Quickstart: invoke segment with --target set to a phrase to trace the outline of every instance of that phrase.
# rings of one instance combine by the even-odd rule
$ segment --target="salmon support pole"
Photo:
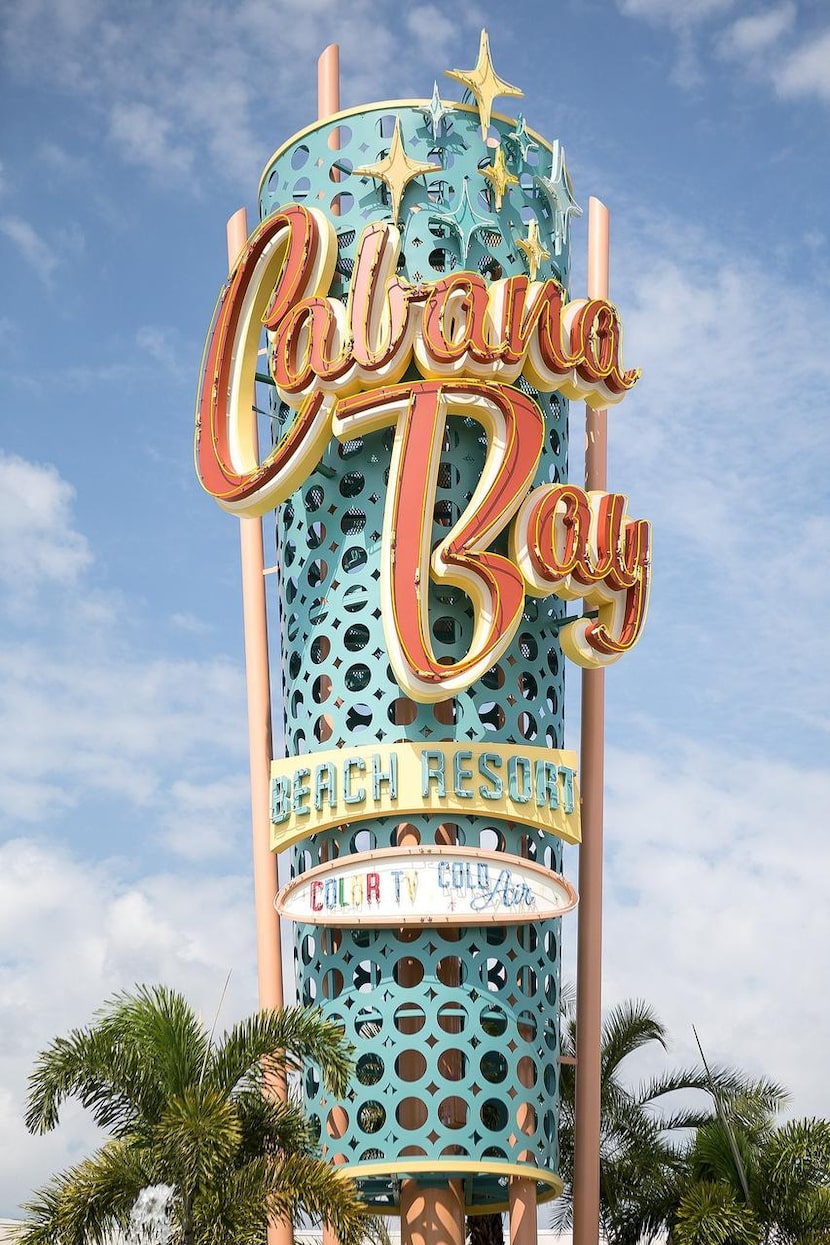
[[[196,465],[203,487],[232,514],[275,514],[285,759],[272,764],[271,848],[290,855],[290,880],[274,901],[294,928],[298,997],[340,1023],[357,1050],[356,1075],[347,1099],[332,1100],[313,1067],[305,1078],[306,1106],[327,1156],[357,1180],[373,1209],[402,1216],[405,1240],[463,1241],[463,1214],[509,1209],[516,1245],[535,1241],[535,1202],[558,1195],[559,987],[561,922],[578,897],[561,872],[562,842],[581,840],[577,759],[563,747],[564,665],[603,670],[633,648],[643,631],[650,585],[650,525],[630,513],[626,496],[568,482],[568,400],[610,409],[635,386],[639,373],[624,364],[622,318],[608,299],[572,297],[569,287],[570,229],[577,207],[561,145],[492,110],[495,98],[522,94],[495,74],[484,32],[475,69],[450,71],[468,98],[452,104],[434,86],[431,98],[368,105],[321,119],[286,142],[268,163],[260,187],[260,218],[223,287],[208,334],[197,406]],[[271,445],[261,456],[249,420],[253,386]]]

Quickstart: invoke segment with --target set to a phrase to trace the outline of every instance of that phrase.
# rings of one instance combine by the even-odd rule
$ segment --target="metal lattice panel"
[[[380,1209],[395,1208],[398,1178],[414,1164],[455,1165],[466,1181],[467,1201],[481,1207],[505,1204],[507,1173],[518,1164],[539,1169],[548,1195],[555,1190],[557,1161],[559,921],[531,925],[467,927],[453,930],[295,927],[295,958],[299,998],[340,1021],[358,1053],[356,1079],[347,1102],[328,1099],[313,1068],[306,1077],[306,1102],[326,1155],[354,1169],[370,1202]],[[329,446],[317,471],[277,513],[284,722],[288,755],[401,741],[482,741],[563,747],[563,666],[555,622],[565,607],[557,598],[527,600],[522,625],[507,652],[478,684],[439,705],[418,704],[403,697],[389,667],[379,604],[380,545],[393,433],[389,430]],[[339,256],[332,296],[345,297],[362,226],[390,216],[386,189],[350,171],[381,158],[388,150],[397,116],[409,156],[442,164],[442,171],[409,183],[404,198],[400,273],[411,281],[431,281],[461,266],[491,279],[526,271],[515,240],[535,218],[544,234],[553,232],[549,203],[534,179],[549,151],[512,149],[518,180],[498,214],[479,167],[490,162],[475,109],[457,109],[436,140],[418,107],[380,104],[314,128],[288,143],[267,168],[260,197],[263,216],[294,199],[328,212],[338,234]],[[437,817],[361,820],[296,844],[291,853],[292,877],[336,857],[402,842],[453,843],[527,857],[560,869],[560,840],[528,828],[472,815],[447,824]],[[449,417],[432,522],[434,545],[456,522],[480,477],[486,447],[481,427],[469,418]],[[429,619],[437,656],[458,659],[472,639],[472,613],[461,591],[433,587]],[[567,479],[567,403],[556,395],[540,395],[519,380],[541,408],[548,432],[535,483]],[[568,246],[559,244],[537,274],[567,280]],[[270,412],[276,430],[294,416],[275,399]],[[514,124],[494,118],[491,136],[505,142]],[[338,151],[328,145],[336,129]]]

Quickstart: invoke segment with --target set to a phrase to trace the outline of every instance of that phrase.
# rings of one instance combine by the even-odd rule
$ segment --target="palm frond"
[[[143,1187],[156,1182],[157,1174],[144,1155],[122,1141],[112,1141],[101,1148],[97,1154],[55,1178],[23,1205],[26,1217],[19,1230],[18,1245],[103,1245],[111,1238],[114,1227],[126,1228],[134,1201]]]
[[[235,1095],[234,1100],[239,1116],[242,1133],[240,1156],[244,1161],[258,1154],[273,1155],[310,1151],[314,1146],[308,1122],[299,1103],[270,1098],[259,1092],[241,1091]]]
[[[624,1002],[611,1009],[603,1022],[601,1062],[603,1080],[610,1079],[625,1058],[649,1043],[656,1042],[665,1049],[667,1044],[667,1035],[664,1027],[650,1006],[643,1000],[634,999]]]
[[[353,1182],[342,1175],[335,1166],[321,1159],[297,1154],[290,1156],[275,1169],[273,1187],[269,1203],[271,1212],[278,1217],[294,1219],[302,1206],[313,1217],[321,1219],[333,1229],[341,1245],[362,1245],[370,1218]]]
[[[351,1048],[345,1040],[341,1026],[327,1019],[318,1011],[297,1007],[258,1013],[235,1025],[211,1054],[207,1062],[206,1079],[228,1093],[242,1081],[252,1076],[258,1077],[264,1060],[273,1068],[299,1068],[306,1059],[319,1065],[325,1086],[338,1097],[345,1093],[348,1076],[352,1067]]]
[[[760,1245],[763,1238],[762,1230],[752,1210],[737,1201],[733,1189],[718,1182],[698,1182],[689,1189],[682,1199],[672,1233],[672,1241],[677,1245]]]

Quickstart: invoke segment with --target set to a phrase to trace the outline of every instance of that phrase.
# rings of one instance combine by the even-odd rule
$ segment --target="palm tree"
[[[351,1066],[349,1050],[338,1027],[317,1013],[298,1008],[260,1012],[236,1025],[216,1042],[180,993],[158,986],[114,997],[88,1026],[57,1039],[39,1056],[30,1079],[26,1123],[30,1131],[43,1133],[55,1128],[64,1099],[76,1097],[111,1136],[94,1155],[56,1177],[27,1203],[20,1245],[100,1245],[117,1228],[125,1230],[139,1192],[157,1185],[173,1186],[172,1241],[184,1245],[262,1245],[267,1220],[307,1213],[331,1225],[344,1245],[359,1245],[368,1221],[354,1186],[317,1155],[305,1118],[297,1105],[274,1098],[268,1091],[275,1075],[299,1068],[306,1058],[318,1064],[326,1087],[336,1096],[344,1095]]]
[[[643,1001],[633,1000],[612,1009],[604,1021],[601,1042],[600,1218],[603,1235],[610,1245],[631,1245],[651,1241],[666,1229],[677,1206],[691,1131],[709,1124],[716,1114],[711,1094],[713,1084],[722,1094],[734,1096],[748,1087],[745,1078],[729,1069],[684,1068],[668,1072],[634,1087],[624,1083],[624,1062],[635,1052],[654,1044],[667,1049],[667,1032],[651,1008]],[[572,1004],[563,1016],[560,1104],[560,1171],[566,1183],[565,1191],[554,1207],[554,1226],[562,1229],[572,1227],[572,1189],[574,1152],[576,1019]],[[686,1106],[667,1108],[663,1105],[667,1096],[689,1090],[706,1091],[707,1095]],[[764,1082],[754,1088],[771,1109],[780,1105],[784,1092],[772,1083]]]
[[[677,1245],[817,1245],[830,1239],[830,1122],[818,1119],[795,1120],[776,1128],[773,1113],[751,1093],[720,1101],[718,1116],[698,1129],[689,1154],[686,1178],[681,1185],[670,1238]]]

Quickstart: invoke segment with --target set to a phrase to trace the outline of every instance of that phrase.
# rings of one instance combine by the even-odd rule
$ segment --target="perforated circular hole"
[[[368,555],[366,550],[358,546],[352,546],[344,550],[341,563],[344,572],[348,574],[355,574],[367,565]]]
[[[340,493],[345,497],[349,498],[359,495],[363,490],[365,486],[365,477],[360,471],[349,471],[344,474],[340,480],[339,489]]]
[[[342,972],[336,968],[329,968],[323,976],[323,997],[327,999],[333,999],[339,997],[343,988],[344,980]]]
[[[481,1055],[479,1064],[482,1076],[490,1083],[499,1084],[506,1080],[508,1067],[507,1062],[502,1053],[494,1049],[488,1049]]]
[[[495,959],[491,959],[486,961],[485,978],[485,983],[488,989],[498,992],[505,987],[507,980],[507,970],[504,964],[499,960]]]
[[[465,1127],[469,1109],[465,1100],[459,1096],[453,1095],[442,1100],[439,1105],[438,1112],[439,1118],[446,1127],[453,1129],[459,1129]]]
[[[521,656],[527,660],[536,660],[538,656],[538,644],[536,638],[530,633],[524,632],[519,635],[519,649]]]
[[[447,987],[456,987],[462,985],[467,976],[467,966],[458,956],[447,956],[439,960],[436,966],[436,975],[439,981]]]
[[[415,846],[421,843],[421,833],[420,829],[411,823],[403,822],[396,825],[394,837],[397,846]],[[411,931],[414,934],[418,931]]]
[[[551,1064],[546,1064],[544,1072],[544,1082],[547,1093],[552,1096],[557,1093],[558,1085],[558,1079],[555,1067]]]
[[[314,484],[306,491],[305,500],[307,509],[311,512],[318,510],[324,499],[325,494],[323,488],[318,484]]]
[[[538,980],[536,972],[527,965],[519,969],[516,979],[520,991],[527,997],[535,997],[538,989]]]
[[[308,195],[311,185],[309,178],[304,176],[295,181],[292,191],[292,198],[296,201],[303,201]]]
[[[522,1055],[518,1062],[517,1069],[519,1081],[521,1085],[527,1088],[531,1088],[536,1084],[538,1077],[538,1068],[534,1059],[527,1055]]]
[[[371,671],[368,666],[362,663],[356,663],[347,669],[345,676],[345,683],[348,690],[352,692],[358,692],[363,690],[368,686],[371,681]]]
[[[350,625],[346,630],[344,636],[344,643],[346,648],[350,651],[359,651],[365,647],[369,641],[370,635],[368,627],[361,623]]]
[[[376,1100],[370,1100],[360,1105],[357,1112],[357,1124],[361,1131],[368,1134],[374,1134],[380,1131],[386,1121],[386,1111],[382,1103]]]
[[[401,987],[407,989],[417,987],[424,978],[424,969],[422,963],[414,957],[406,956],[399,959],[394,965],[393,974],[395,982]]]
[[[389,719],[393,724],[400,725],[409,725],[416,720],[418,709],[417,704],[405,697],[397,697],[390,705],[387,712]]]
[[[380,967],[374,960],[364,960],[355,965],[352,972],[353,985],[359,991],[369,991],[375,989],[380,983]]]
[[[410,1050],[400,1053],[395,1062],[395,1073],[403,1082],[413,1082],[421,1079],[426,1071],[426,1059],[420,1051]]]
[[[331,680],[328,675],[324,674],[317,677],[312,686],[312,698],[317,703],[324,703],[330,695],[332,686]]]
[[[349,708],[346,715],[346,725],[348,730],[355,733],[368,730],[372,723],[373,713],[370,706],[362,703],[358,703]]]
[[[383,1018],[379,1010],[375,1007],[366,1006],[359,1009],[353,1019],[355,1033],[358,1039],[367,1039],[373,1037],[375,1033],[383,1025]]]
[[[538,726],[535,718],[531,713],[523,712],[518,716],[518,729],[522,737],[530,741],[535,740],[538,734]]]
[[[458,1048],[451,1048],[440,1053],[437,1063],[439,1073],[445,1080],[456,1081],[463,1080],[466,1074],[467,1058],[465,1052]]]
[[[376,1052],[367,1052],[358,1059],[355,1068],[355,1074],[359,1082],[364,1085],[374,1085],[382,1079],[384,1072],[384,1061]]]
[[[414,1003],[403,1003],[397,1007],[394,1016],[395,1027],[401,1032],[407,1034],[417,1033],[423,1028],[426,1018],[423,1008]]]
[[[457,624],[455,619],[449,616],[444,616],[436,619],[433,623],[433,634],[435,638],[439,643],[447,645],[454,644],[457,636]]]
[[[361,612],[366,606],[368,602],[368,595],[366,586],[361,583],[351,584],[345,591],[343,604],[346,611],[351,614],[355,614]]]
[[[313,725],[313,734],[316,741],[321,743],[329,740],[333,734],[333,723],[332,719],[329,715],[325,714],[316,718]]]
[[[482,849],[501,852],[505,850],[505,841],[503,833],[495,827],[487,826],[480,831],[479,841]]]
[[[498,1132],[502,1131],[506,1128],[509,1117],[508,1107],[502,1099],[488,1098],[481,1105],[479,1113],[482,1125],[489,1131]]]
[[[321,1082],[318,1072],[313,1068],[309,1068],[305,1074],[305,1091],[308,1098],[315,1098],[320,1089]]]
[[[506,1033],[508,1026],[507,1015],[501,1007],[491,1004],[484,1007],[481,1012],[480,1021],[482,1030],[488,1037],[500,1037]]]
[[[482,703],[479,709],[479,717],[486,730],[490,732],[500,731],[504,727],[505,719],[504,711],[500,705],[493,701]]]
[[[518,684],[521,695],[526,699],[535,699],[538,693],[538,685],[533,675],[528,671],[524,671],[519,674]]]
[[[290,162],[293,170],[298,170],[306,164],[309,156],[309,148],[304,145],[300,145],[293,151]]]
[[[335,194],[332,198],[331,202],[333,214],[337,216],[345,215],[351,210],[354,205],[354,197],[349,191],[342,191]]]
[[[364,530],[366,523],[366,515],[362,510],[355,508],[350,508],[342,517],[340,522],[341,532],[345,535],[354,535],[358,534]]]
[[[310,653],[312,662],[316,664],[322,663],[329,655],[331,646],[328,637],[324,635],[319,635],[312,641]]]
[[[428,1116],[427,1106],[422,1099],[410,1096],[402,1099],[396,1107],[396,1118],[400,1126],[407,1130],[414,1130],[423,1127],[427,1120]]]
[[[486,672],[482,677],[482,682],[488,689],[497,689],[503,686],[505,678],[503,669],[500,665],[496,665]]]
[[[445,1032],[456,1034],[460,1033],[465,1029],[468,1019],[468,1014],[466,1009],[458,1003],[445,1003],[438,1009],[437,1020],[439,1027]]]

